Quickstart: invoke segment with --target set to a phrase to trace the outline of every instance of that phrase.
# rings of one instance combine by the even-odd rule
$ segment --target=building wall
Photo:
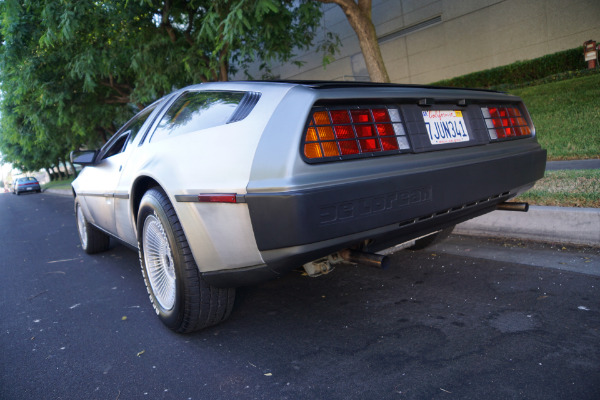
[[[579,46],[589,39],[600,41],[600,0],[374,0],[372,13],[385,63],[392,82],[403,83],[428,83],[477,71],[504,65],[520,60],[530,59]],[[323,5],[324,15],[317,41],[325,37],[327,31],[335,32],[340,37],[342,45],[335,61],[323,68],[322,55],[314,51],[301,52],[294,60],[305,62],[301,68],[290,63],[272,66],[272,75],[281,79],[368,80],[368,75],[356,36],[338,5]],[[260,71],[251,71],[254,77],[260,77]]]

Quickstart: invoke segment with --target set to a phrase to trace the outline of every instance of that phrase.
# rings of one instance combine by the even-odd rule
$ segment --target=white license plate
[[[469,141],[469,135],[461,111],[457,110],[432,110],[428,111],[422,111],[423,116],[431,144],[442,144],[455,143]]]
[[[29,187],[25,189],[28,191],[30,191],[34,189],[30,187]]]

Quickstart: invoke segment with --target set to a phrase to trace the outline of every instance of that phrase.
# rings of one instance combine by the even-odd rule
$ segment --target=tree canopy
[[[284,62],[291,59],[295,50],[311,46],[321,17],[320,3],[310,1],[266,0],[95,0],[5,0],[0,3],[0,33],[2,41],[0,48],[0,89],[2,93],[0,108],[0,148],[5,160],[15,163],[23,171],[50,167],[63,161],[70,150],[81,147],[95,147],[106,141],[119,126],[145,105],[173,90],[194,83],[227,79],[235,71],[245,71],[252,62],[260,60],[265,68],[270,61]]]

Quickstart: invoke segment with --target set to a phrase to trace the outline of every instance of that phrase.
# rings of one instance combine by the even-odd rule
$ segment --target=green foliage
[[[600,73],[589,76],[524,88],[512,90],[511,93],[520,96],[524,101],[528,108],[536,128],[537,138],[541,145],[548,150],[548,158],[552,160],[590,158],[600,158],[600,108],[599,104],[600,94]]]
[[[485,88],[500,89],[517,85],[522,85],[534,81],[546,78],[546,77],[571,71],[577,71],[586,68],[586,64],[583,57],[583,48],[580,47],[559,52],[531,60],[525,61],[519,61],[515,63],[507,65],[473,73],[466,75],[436,82],[432,85],[455,87],[462,87]]]
[[[310,46],[321,18],[320,4],[310,1],[266,0],[109,0],[93,1],[67,0],[5,0],[0,3],[0,31],[3,41],[0,50],[0,89],[2,93],[0,108],[0,149],[5,159],[28,171],[58,164],[70,150],[81,147],[96,147],[107,140],[119,126],[141,108],[174,89],[195,83],[228,79],[230,73],[247,69],[250,63],[260,59],[267,70],[270,61],[287,61],[294,55],[293,50]]]

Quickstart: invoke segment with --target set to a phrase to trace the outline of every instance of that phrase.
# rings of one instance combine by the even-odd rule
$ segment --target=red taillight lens
[[[482,107],[483,114],[491,141],[492,140],[499,140],[518,137],[531,136],[532,132],[531,128],[517,106],[502,106],[500,107]]]
[[[398,108],[376,107],[378,108],[362,108],[314,109],[304,139],[304,156],[309,159],[314,160],[325,158],[335,157],[339,159],[352,158],[358,155],[375,155],[379,153],[392,151],[399,152],[410,149]]]

